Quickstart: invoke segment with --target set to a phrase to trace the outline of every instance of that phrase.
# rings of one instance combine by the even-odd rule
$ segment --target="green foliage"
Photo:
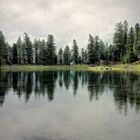
[[[82,48],[81,51],[81,62],[82,64],[86,64],[87,62],[87,51]]]
[[[114,50],[113,48],[114,54],[113,60],[118,62],[122,61],[124,53],[124,49],[125,49],[124,45],[124,41],[123,38],[124,40],[124,35],[123,26],[122,22],[118,23],[117,22],[114,35],[113,40],[113,44]]]
[[[12,51],[12,63],[14,64],[18,64],[18,53],[17,44],[13,44]]]
[[[64,48],[63,59],[63,63],[66,65],[70,65],[71,59],[71,54],[69,46],[68,45]]]
[[[26,34],[28,33],[24,33],[24,38],[23,45],[23,49],[24,63],[27,64],[32,64],[33,62],[32,48],[32,43],[28,35]]]
[[[47,56],[46,58],[47,54],[47,48],[45,44],[45,40],[40,41],[42,40],[38,40],[39,54],[39,64],[45,64],[43,65],[47,64]]]
[[[47,46],[46,47],[47,53],[46,51],[46,56],[45,56],[47,60],[46,61],[47,63],[45,64],[52,65],[57,64],[57,58],[56,51],[56,47],[54,42],[54,38],[53,35],[48,35]]]
[[[5,64],[7,64],[8,56],[8,50],[6,45],[5,38],[1,30],[0,32],[0,65]]]
[[[95,47],[95,41],[93,37],[91,36],[93,35],[89,35],[89,42],[87,48],[88,62],[88,64],[95,64],[96,60],[95,55],[96,52]]]
[[[128,25],[127,21],[124,21],[123,25],[122,22],[116,24],[116,29],[114,34],[113,43],[113,48],[111,48],[113,52],[113,60],[119,62],[130,63],[136,61],[138,59],[140,59],[140,25],[137,23],[135,26],[135,31],[132,26],[128,34]]]
[[[125,58],[125,62],[127,63],[131,63],[135,61],[136,60],[133,47],[134,43],[134,31],[132,27],[131,26],[129,33],[128,34],[127,45]]]
[[[72,52],[72,56],[71,59],[73,63],[74,64],[78,64],[79,62],[79,48],[77,44],[76,40],[73,40]]]
[[[6,42],[7,52],[8,50],[8,55],[7,64],[10,65],[11,65],[12,61],[11,63],[12,59],[12,50],[11,46],[7,43]]]
[[[19,37],[16,44],[17,46],[17,54],[18,64],[23,64],[23,46],[21,38]]]
[[[92,35],[89,35],[89,42],[87,48],[88,63],[89,64],[94,64],[98,62],[100,62],[100,60],[105,59],[105,46],[102,40],[100,40],[98,36],[93,37]]]
[[[138,22],[135,26],[135,35],[134,48],[134,52],[138,59],[140,60],[140,25]]]
[[[62,65],[63,63],[63,51],[61,47],[58,52],[58,64]]]
[[[38,39],[35,39],[33,45],[34,52],[33,55],[33,63],[38,64],[39,64],[39,44],[37,40]]]
[[[95,36],[89,35],[88,43],[87,48],[81,48],[80,46],[81,50],[79,54],[79,48],[76,40],[73,40],[72,50],[69,46],[64,47],[64,52],[60,47],[57,54],[56,53],[56,49],[55,40],[53,35],[48,35],[47,41],[38,39],[34,39],[33,44],[30,38],[27,34],[28,33],[24,33],[24,37],[23,40],[19,37],[16,43],[13,44],[12,47],[5,41],[5,38],[1,30],[0,33],[0,65],[12,64],[27,64],[48,65],[52,65],[59,64],[70,65],[70,63],[75,64],[89,64],[94,65],[99,64],[120,63],[131,63],[140,60],[140,25],[138,22],[134,27],[128,28],[128,23],[126,20],[123,22],[116,23],[115,30],[113,37],[113,44],[108,45],[108,44],[103,42],[99,37],[100,36]]]

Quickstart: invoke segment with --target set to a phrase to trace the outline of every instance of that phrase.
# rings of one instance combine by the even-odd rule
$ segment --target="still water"
[[[0,75],[0,140],[140,140],[140,75],[135,73],[129,73],[109,72],[99,73],[83,71],[39,71],[37,72],[1,72]]]

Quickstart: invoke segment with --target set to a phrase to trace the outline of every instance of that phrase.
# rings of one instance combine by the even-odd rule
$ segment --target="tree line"
[[[125,19],[125,21],[117,23],[115,27],[115,31],[113,37],[113,44],[109,45],[101,40],[98,35],[96,36],[89,35],[88,43],[86,48],[81,48],[81,50],[80,50],[77,42],[74,38],[72,48],[67,45],[62,49],[60,47],[57,53],[56,48],[55,39],[53,35],[48,35],[47,42],[43,39],[36,39],[32,42],[28,34],[24,32],[24,36],[23,40],[19,37],[16,43],[14,43],[11,47],[6,41],[2,31],[0,31],[0,65],[4,65],[23,64],[49,65],[62,64],[66,65],[75,64],[92,64],[90,65],[105,63],[131,63],[140,60],[140,24],[136,23],[134,27],[128,27],[128,23]]]

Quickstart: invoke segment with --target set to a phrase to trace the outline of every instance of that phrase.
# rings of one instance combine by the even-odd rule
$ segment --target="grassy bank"
[[[135,72],[140,72],[140,64],[132,65],[134,64],[118,64],[114,65],[109,65],[99,66],[91,67],[88,69],[95,71],[135,71],[133,72],[137,71]]]
[[[107,65],[97,66],[81,65],[73,65],[69,66],[65,65],[55,65],[51,66],[37,65],[14,65],[10,66],[6,65],[7,66],[2,66],[1,69],[3,71],[36,71],[51,70],[67,70],[71,69],[76,70],[84,70],[99,71],[133,71],[140,72],[140,64],[133,65],[127,64],[119,64],[117,65]]]
[[[14,65],[10,66],[8,65],[4,65],[6,66],[1,66],[1,70],[4,71],[36,71],[51,70],[67,70],[71,69],[78,70],[88,70],[88,67],[90,66],[86,65],[70,65],[72,66],[66,65],[53,65],[49,66],[41,65]]]

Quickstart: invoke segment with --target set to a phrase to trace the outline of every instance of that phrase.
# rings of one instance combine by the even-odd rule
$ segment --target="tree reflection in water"
[[[89,93],[89,100],[92,101],[93,99],[98,100],[99,100],[100,96],[106,92],[104,91],[109,91],[107,92],[111,94],[113,93],[115,104],[120,111],[124,111],[126,114],[127,110],[128,106],[129,106],[136,109],[136,112],[138,112],[140,107],[140,75],[135,73],[129,73],[111,72],[97,73],[99,72],[77,71],[40,71],[36,72],[0,72],[0,101],[1,107],[6,99],[6,95],[12,90],[19,98],[24,97],[24,98],[27,103],[30,99],[32,94],[34,94],[36,98],[47,95],[49,101],[52,101],[54,98],[54,94],[56,86],[57,81],[58,83],[59,88],[64,88],[67,90],[69,90],[70,85],[73,89],[73,93],[75,97],[76,95],[78,90],[82,90],[77,87],[82,87],[86,88],[88,93]]]

